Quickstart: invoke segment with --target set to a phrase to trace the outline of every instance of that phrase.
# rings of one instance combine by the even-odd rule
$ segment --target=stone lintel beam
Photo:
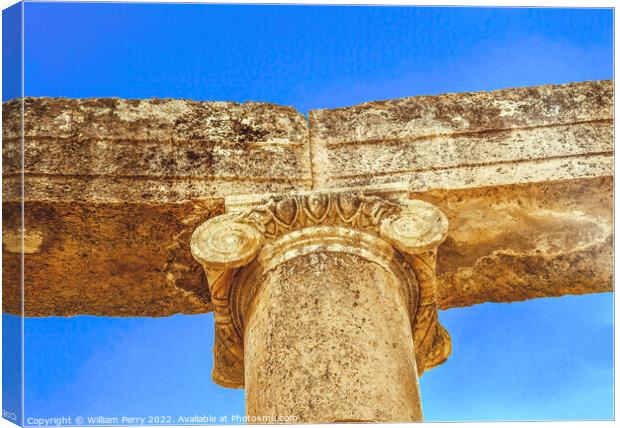
[[[422,416],[417,376],[446,360],[451,350],[449,335],[438,322],[435,265],[436,249],[446,237],[448,226],[446,216],[432,204],[408,198],[406,189],[379,195],[352,190],[332,192],[315,191],[270,198],[261,205],[243,205],[238,201],[227,206],[227,213],[210,219],[196,229],[191,240],[192,255],[204,266],[212,296],[215,320],[214,381],[225,387],[246,387],[248,416],[296,416],[299,422],[374,421],[402,421],[421,420]],[[338,398],[350,397],[345,404]]]
[[[611,81],[596,81],[564,85],[550,85],[485,92],[423,96],[365,103],[356,106],[327,110],[314,110],[309,113],[311,147],[313,151],[314,188],[375,186],[379,184],[409,182],[411,192],[422,192],[440,189],[461,189],[608,176],[613,173],[613,85]]]
[[[377,185],[406,182],[412,197],[435,204],[448,216],[451,226],[448,238],[440,248],[437,268],[440,306],[444,309],[486,302],[510,302],[533,298],[612,291],[613,187],[613,81],[595,81],[563,85],[551,85],[486,92],[424,96],[366,103],[351,107],[309,112],[314,183],[319,188]]]
[[[539,183],[529,183],[504,186],[454,190],[437,190],[420,194],[414,192],[409,195],[434,204],[447,214],[451,227],[449,236],[439,248],[437,271],[440,309],[446,309],[488,302],[513,302],[537,298],[613,291],[613,177],[606,177]]]
[[[207,218],[223,213],[225,196],[232,194],[283,192],[311,187],[307,121],[292,108],[263,103],[202,102],[168,99],[135,100],[111,99],[26,98],[24,103],[25,253],[25,313],[30,316],[65,316],[85,314],[107,316],[166,316],[178,313],[205,313],[211,310],[210,295],[201,266],[192,259],[189,249],[189,240],[194,229]],[[3,311],[20,312],[20,159],[20,102],[12,101],[3,104],[3,260],[4,264]]]
[[[309,121],[291,108],[259,103],[244,104],[177,100],[149,100],[28,98],[24,102],[25,132],[25,309],[28,316],[108,315],[113,316],[164,316],[176,313],[203,313],[211,310],[210,294],[202,270],[188,252],[190,235],[201,222],[224,211],[224,199],[235,194],[283,194],[321,188],[366,188],[405,182],[412,198],[431,202],[444,212],[452,225],[447,238],[438,251],[438,301],[441,308],[612,290],[613,81],[599,81],[485,92],[416,97],[367,103],[352,107],[310,112]],[[4,218],[3,231],[4,312],[20,313],[20,300],[20,103],[14,101],[3,104]]]

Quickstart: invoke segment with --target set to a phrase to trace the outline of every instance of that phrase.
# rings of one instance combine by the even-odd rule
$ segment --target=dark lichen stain
[[[263,129],[253,127],[243,123],[237,119],[233,119],[231,125],[233,132],[238,135],[237,139],[241,142],[249,142],[258,141],[264,137],[267,133],[267,131]]]
[[[191,161],[196,161],[200,159],[201,159],[202,156],[199,154],[191,150],[186,152],[187,158]]]
[[[107,98],[101,98],[96,100],[95,107],[97,107],[96,103],[97,104],[106,107],[112,110],[116,110],[118,106],[119,99]]]

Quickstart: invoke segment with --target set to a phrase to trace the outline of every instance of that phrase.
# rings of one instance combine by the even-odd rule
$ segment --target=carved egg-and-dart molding
[[[433,205],[422,201],[366,194],[362,192],[346,191],[329,193],[320,192],[285,196],[272,196],[265,203],[230,212],[210,219],[196,229],[191,240],[192,255],[204,266],[213,300],[216,325],[213,380],[223,386],[240,388],[244,385],[243,362],[243,312],[254,291],[251,283],[258,283],[257,277],[282,259],[278,255],[286,245],[290,257],[302,254],[305,247],[309,251],[349,251],[378,263],[385,260],[409,290],[411,322],[419,374],[445,361],[451,352],[451,339],[438,320],[436,299],[435,266],[436,249],[446,237],[448,225],[446,216]],[[256,258],[262,250],[264,260],[270,259],[273,263],[261,262]]]

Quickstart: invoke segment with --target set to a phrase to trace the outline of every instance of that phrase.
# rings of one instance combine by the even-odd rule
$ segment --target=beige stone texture
[[[191,314],[210,312],[210,296],[202,267],[192,258],[188,248],[192,232],[205,218],[223,212],[223,200],[209,200],[180,204],[98,203],[94,204],[51,202],[27,202],[25,208],[25,245],[28,250],[24,256],[25,284],[24,295],[25,311],[28,316],[78,315],[83,314],[106,316],[163,316],[181,313]],[[3,303],[5,312],[19,313],[21,304],[19,239],[20,210],[17,202],[5,202],[3,208]]]
[[[27,178],[26,201],[126,202],[181,203],[197,199],[220,198],[231,194],[281,192],[311,186],[311,172],[307,160],[308,144],[306,119],[292,108],[263,103],[201,102],[166,99],[139,100],[99,99],[26,98],[24,106],[24,172]],[[5,187],[11,187],[19,171],[18,157],[20,131],[19,102],[4,103],[3,154]]]
[[[412,193],[411,197],[419,198],[436,205],[446,214],[450,226],[448,236],[439,248],[437,257],[438,299],[441,310],[487,302],[511,302],[536,298],[613,291],[613,180],[611,176],[606,177],[454,190],[435,190],[430,192]]]
[[[450,226],[448,237],[437,252],[439,305],[444,309],[486,302],[508,302],[533,298],[607,291],[612,290],[613,182],[613,81],[598,81],[486,92],[414,97],[366,103],[357,106],[309,112],[314,184],[318,188],[377,185],[406,182],[412,197],[436,204],[448,217]]]
[[[28,316],[63,316],[84,314],[122,316],[164,316],[176,313],[203,313],[212,309],[210,292],[199,264],[192,259],[188,245],[193,230],[206,219],[224,212],[224,197],[329,188],[366,188],[404,182],[413,198],[433,203],[445,213],[450,223],[447,240],[437,249],[438,305],[444,309],[489,301],[506,302],[540,297],[608,291],[612,289],[613,81],[599,81],[485,92],[417,97],[367,103],[353,107],[309,112],[309,122],[292,108],[256,103],[197,102],[184,100],[147,100],[32,98],[24,101],[25,310]],[[20,273],[20,102],[3,103],[3,272],[3,311],[21,312]]]
[[[563,85],[552,85],[487,92],[424,96],[365,103],[354,107],[311,111],[309,115],[313,161],[314,187],[319,188],[352,186],[407,181],[413,191],[466,188],[612,175],[613,133],[613,86],[611,80]]]
[[[308,153],[307,124],[305,118],[291,108],[259,103],[196,102],[183,100],[147,100],[27,98],[24,104],[25,219],[26,243],[31,249],[25,256],[25,311],[28,316],[61,316],[85,314],[117,316],[164,316],[179,313],[204,313],[211,309],[209,291],[200,265],[190,256],[189,239],[195,228],[206,219],[223,211],[223,198],[231,194],[279,192],[311,186]],[[14,101],[3,104],[3,269],[4,273],[3,310],[15,314],[21,310],[19,240],[21,232],[20,181],[20,102]]]
[[[298,257],[284,263],[268,274],[254,300],[255,304],[246,322],[245,341],[245,363],[246,411],[249,416],[296,416],[298,422],[405,422],[422,420],[422,414],[412,336],[407,306],[397,281],[382,267],[361,257],[349,254],[317,253]]]

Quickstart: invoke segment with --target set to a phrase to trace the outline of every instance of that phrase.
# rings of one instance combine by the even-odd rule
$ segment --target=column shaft
[[[357,255],[324,251],[299,256],[286,261],[264,275],[245,317],[245,369],[246,409],[248,416],[296,416],[298,422],[375,421],[420,421],[422,416],[410,316],[402,284],[388,269]]]

